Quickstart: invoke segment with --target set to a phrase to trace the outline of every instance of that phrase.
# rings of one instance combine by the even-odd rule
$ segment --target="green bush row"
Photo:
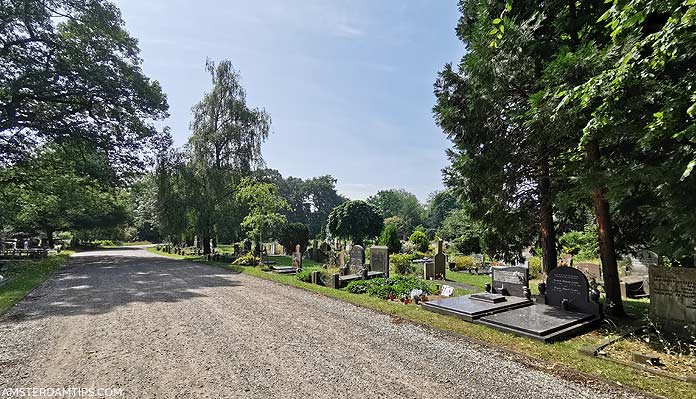
[[[435,292],[435,288],[433,284],[416,277],[408,276],[395,276],[388,278],[377,278],[369,280],[362,280],[354,281],[348,284],[347,289],[349,292],[357,294],[367,293],[369,295],[378,297],[382,299],[387,299],[393,293],[397,298],[408,294],[414,289],[422,290],[426,294],[431,294]]]

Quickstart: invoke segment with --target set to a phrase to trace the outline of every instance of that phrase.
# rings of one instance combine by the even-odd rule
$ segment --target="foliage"
[[[382,299],[387,299],[391,293],[398,297],[406,296],[414,289],[422,290],[426,294],[431,294],[435,292],[435,288],[433,284],[416,277],[408,276],[395,276],[388,278],[377,278],[369,280],[360,280],[349,283],[346,289],[352,293],[359,294],[366,293],[369,295],[378,297]]]
[[[392,224],[389,224],[385,226],[380,237],[380,244],[388,247],[389,253],[397,253],[401,251],[402,245],[398,235],[396,226]]]
[[[296,277],[301,281],[306,282],[311,282],[311,273],[320,269],[319,267],[303,267],[301,270],[296,273]]]
[[[577,260],[581,260],[596,259],[599,253],[598,240],[596,226],[592,224],[588,224],[583,231],[570,231],[565,233],[559,238],[559,242],[564,252],[575,255]]]
[[[532,257],[528,259],[528,263],[529,277],[531,279],[536,279],[540,277],[542,273],[542,261],[541,257]]]
[[[249,253],[241,256],[234,260],[232,264],[234,265],[249,266],[255,266],[260,264],[261,263],[261,259],[259,257],[255,257],[251,252]]]
[[[276,238],[279,234],[280,228],[286,224],[286,217],[278,212],[286,208],[288,203],[277,195],[275,186],[268,183],[258,183],[246,177],[239,185],[237,193],[237,199],[248,206],[249,212],[242,222],[242,228],[246,231],[249,238],[261,241],[266,238]]]
[[[378,236],[383,228],[383,219],[380,215],[375,207],[364,201],[358,200],[344,202],[333,209],[329,216],[327,224],[327,229],[332,236],[344,239],[352,239],[355,244],[362,244],[365,239],[372,238]]]
[[[455,256],[453,260],[455,264],[455,270],[459,271],[472,269],[479,266],[475,264],[474,259],[470,256]]]
[[[417,251],[422,252],[427,252],[429,248],[429,242],[426,234],[422,231],[417,230],[413,232],[409,238],[409,241],[415,245]]]
[[[301,223],[287,223],[281,230],[278,239],[279,243],[285,248],[286,252],[290,253],[294,251],[296,245],[299,244],[301,248],[301,252],[305,251],[309,243],[310,233],[308,227]]]
[[[424,211],[423,207],[419,202],[415,195],[402,189],[397,190],[382,190],[367,199],[367,202],[375,206],[379,211],[383,218],[399,217],[405,225],[405,231],[412,231],[418,225],[422,223]]]
[[[415,267],[412,261],[414,259],[413,255],[405,254],[395,254],[397,253],[389,255],[389,262],[391,267],[395,269],[396,273],[402,275],[411,274],[415,272]]]
[[[310,231],[310,236],[314,237],[324,234],[325,227],[328,216],[333,208],[347,200],[346,198],[338,194],[335,187],[336,179],[329,175],[315,177],[310,179],[303,180],[299,178],[291,177],[284,179],[277,170],[269,169],[263,169],[256,172],[259,181],[272,183],[277,187],[279,195],[287,201],[289,206],[284,213],[290,223],[298,222],[307,225]]]
[[[451,190],[445,190],[443,191],[438,191],[431,194],[426,204],[425,221],[428,227],[434,229],[439,229],[445,220],[449,216],[451,212],[461,208]],[[441,236],[441,238],[450,239]]]
[[[210,253],[209,238],[225,239],[228,243],[240,239],[242,219],[247,215],[247,210],[236,194],[242,179],[251,175],[252,169],[263,164],[260,145],[268,136],[271,120],[265,110],[249,107],[246,102],[246,93],[240,84],[240,75],[226,59],[218,64],[208,60],[205,67],[211,76],[212,88],[193,108],[192,136],[182,151],[173,151],[171,138],[164,142],[158,154],[157,172],[159,216],[162,232],[176,240],[192,241],[194,235],[198,235],[206,253]],[[245,226],[249,231],[260,229],[266,218],[258,213]]]
[[[47,0],[43,1],[4,1],[1,6],[2,20],[0,35],[3,44],[0,53],[0,164],[11,165],[27,159],[39,145],[80,141],[106,155],[108,166],[120,175],[140,168],[143,153],[157,137],[157,132],[149,119],[162,119],[167,116],[167,101],[158,82],[152,81],[142,73],[137,40],[129,35],[117,7],[106,0],[83,1],[65,0]]]

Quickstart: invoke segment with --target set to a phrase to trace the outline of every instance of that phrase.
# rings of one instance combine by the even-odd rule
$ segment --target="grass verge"
[[[499,347],[535,359],[542,359],[545,364],[537,367],[551,373],[560,373],[559,366],[564,366],[581,372],[592,377],[609,381],[644,392],[669,398],[680,399],[696,398],[696,386],[691,384],[646,373],[598,358],[589,357],[578,352],[579,347],[596,343],[603,338],[601,334],[587,334],[567,341],[551,344],[546,344],[526,338],[518,337],[482,326],[465,322],[459,319],[422,310],[418,305],[404,305],[399,302],[392,302],[361,294],[352,294],[344,290],[337,290],[326,287],[303,282],[291,275],[284,275],[265,272],[255,267],[244,267],[221,263],[203,261],[197,257],[185,257],[158,252],[152,247],[149,251],[174,258],[191,260],[233,270],[256,277],[281,283],[311,291],[417,323],[438,329],[463,335],[494,347]]]
[[[60,254],[51,256],[45,259],[16,262],[9,262],[2,273],[7,280],[0,287],[0,314],[2,314],[16,303],[26,296],[27,294],[46,280],[53,272],[61,267],[72,253],[71,251],[64,251]]]

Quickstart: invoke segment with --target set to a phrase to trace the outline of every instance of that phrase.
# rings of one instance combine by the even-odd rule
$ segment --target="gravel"
[[[137,249],[78,253],[68,265],[0,318],[0,392],[2,388],[39,387],[124,388],[123,397],[156,398],[210,397],[283,398],[327,397],[386,398],[396,397],[475,398],[638,398],[642,396],[594,381],[574,382],[525,366],[506,353],[480,346],[462,337],[403,322],[383,314],[298,289],[204,265],[168,259]]]

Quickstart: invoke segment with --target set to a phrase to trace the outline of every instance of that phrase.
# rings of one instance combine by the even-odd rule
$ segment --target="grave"
[[[389,277],[389,260],[388,247],[384,246],[372,246],[370,250],[371,260],[371,272],[376,273],[382,273],[384,277]]]
[[[492,275],[491,284],[487,286],[487,292],[456,297],[426,302],[422,305],[424,309],[438,313],[458,317],[466,321],[472,322],[484,316],[532,305],[532,301],[524,295],[528,292],[528,269],[519,267],[495,267]]]
[[[421,263],[423,263],[423,279],[426,280],[431,280],[435,278],[435,271],[434,262],[430,260],[425,260]]]
[[[350,251],[350,261],[349,266],[350,270],[350,274],[359,274],[364,267],[365,256],[365,252],[363,247],[359,245],[353,245]]]
[[[593,263],[585,262],[575,263],[576,268],[581,271],[590,279],[595,279],[597,282],[602,280],[601,270],[601,266]]]
[[[626,270],[620,282],[620,287],[622,298],[637,298],[649,296],[650,292],[649,285],[649,268],[653,266],[658,266],[659,256],[655,253],[648,250],[642,250],[637,252],[635,256],[630,256],[631,265],[630,269]]]
[[[446,256],[443,250],[443,240],[439,239],[437,243],[437,252],[434,257],[434,269],[433,271],[435,279],[439,279],[443,280],[445,279],[446,265]]]
[[[683,336],[687,338],[696,334],[696,269],[679,267],[667,268],[652,265],[649,269],[650,303],[650,316],[661,325],[663,329]]]
[[[599,296],[596,292],[591,300],[588,280],[582,272],[572,267],[562,266],[554,269],[548,273],[545,285],[540,286],[540,293],[536,299],[536,304],[481,317],[477,322],[499,330],[547,342],[554,342],[572,337],[595,328],[601,323],[602,317],[601,305],[596,301]]]
[[[295,252],[293,252],[292,257],[292,261],[291,266],[281,266],[269,265],[271,270],[277,273],[284,274],[288,274],[295,273],[302,268],[302,254],[300,245],[298,244],[295,248]]]

